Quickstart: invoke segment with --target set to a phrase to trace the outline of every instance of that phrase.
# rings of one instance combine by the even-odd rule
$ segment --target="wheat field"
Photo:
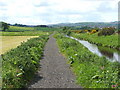
[[[21,44],[21,42],[25,41],[23,42],[27,41],[27,39],[38,37],[39,36],[0,36],[0,54],[2,54],[10,50],[11,49],[15,48],[16,47]]]

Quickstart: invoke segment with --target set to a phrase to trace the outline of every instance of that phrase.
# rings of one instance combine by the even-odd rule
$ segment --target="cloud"
[[[3,2],[0,2],[0,6],[3,6],[1,7],[6,6],[7,6],[7,4]]]
[[[117,12],[118,8],[119,7],[113,7],[111,4],[111,2],[104,2],[102,3],[101,3],[97,9],[98,12],[104,12],[102,13],[112,12],[110,13],[114,12]],[[117,2],[116,4],[113,4],[117,6]],[[112,3],[113,3],[113,2],[112,1]]]
[[[117,8],[118,0],[97,0],[76,0],[1,0],[0,3],[0,21],[5,21],[9,23],[14,23],[31,24],[51,24],[56,23],[73,22],[80,22],[103,21],[116,21],[118,16]]]

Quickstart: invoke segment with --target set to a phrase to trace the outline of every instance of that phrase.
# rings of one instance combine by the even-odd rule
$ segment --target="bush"
[[[69,36],[71,33],[71,31],[67,31],[66,34]]]
[[[92,30],[91,30],[90,34],[93,34],[97,32],[98,31],[94,29]]]
[[[105,35],[103,36],[109,35],[113,35],[111,34],[115,33],[115,28],[111,27],[107,28],[103,28],[98,34],[98,36],[100,36]]]

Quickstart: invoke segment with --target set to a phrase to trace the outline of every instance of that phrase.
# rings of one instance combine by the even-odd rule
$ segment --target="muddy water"
[[[79,42],[87,48],[88,48],[88,50],[95,54],[96,54],[101,57],[104,56],[109,60],[113,62],[118,61],[116,62],[120,62],[120,58],[119,60],[120,56],[120,51],[118,51],[118,50],[106,47],[98,46],[94,44],[89,43],[89,42],[84,40],[80,40],[70,36],[65,36],[75,40]]]

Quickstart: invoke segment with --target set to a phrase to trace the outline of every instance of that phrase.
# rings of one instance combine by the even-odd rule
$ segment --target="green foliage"
[[[37,31],[61,31],[63,29],[58,28],[46,27],[35,27],[33,28]]]
[[[66,34],[67,35],[69,36],[72,32],[71,31],[67,31]]]
[[[62,31],[63,29],[63,33],[67,33],[68,31],[69,29],[70,31],[70,27],[64,26],[66,27],[63,27]]]
[[[106,36],[107,35],[111,35],[115,33],[115,28],[110,27],[108,28],[103,28],[98,34],[98,36],[102,36],[102,35]]]
[[[66,57],[69,61],[68,62],[72,65],[70,65],[75,73],[75,74],[77,77],[77,83],[78,83],[84,88],[120,88],[120,77],[117,76],[120,76],[120,64],[117,62],[112,62],[108,61],[105,57],[100,57],[92,53],[86,48],[83,45],[76,41],[69,38],[63,36],[59,34],[56,34],[55,37],[57,40],[58,45],[61,51]],[[72,64],[71,62],[72,60]]]
[[[2,78],[3,80],[2,85],[3,83],[3,88],[20,88],[26,86],[29,81],[30,81],[37,69],[39,64],[39,61],[43,54],[43,48],[48,38],[48,35],[41,35],[40,37],[36,38],[29,39],[27,42],[23,42],[21,45],[16,48],[11,50],[12,51],[7,52],[2,55],[2,67],[3,65],[2,70]]]
[[[9,25],[8,24],[4,22],[0,22],[2,26],[2,30],[5,31],[9,29]]]
[[[72,33],[71,36],[72,36],[79,39],[83,39],[88,41],[94,44],[100,45],[101,46],[110,47],[118,49],[120,48],[118,41],[118,36],[120,35],[115,34],[117,35],[104,36],[100,36],[96,35],[99,33],[92,34],[90,35],[86,33],[85,34],[81,33],[82,34]]]
[[[10,26],[9,30],[7,31],[12,32],[19,32],[30,31],[34,31],[35,30],[34,27],[24,27],[14,26]]]
[[[25,27],[17,26],[10,26],[8,30],[6,31],[13,32],[18,32],[31,31],[60,31],[63,30],[59,28],[45,27],[27,27],[23,26]]]

